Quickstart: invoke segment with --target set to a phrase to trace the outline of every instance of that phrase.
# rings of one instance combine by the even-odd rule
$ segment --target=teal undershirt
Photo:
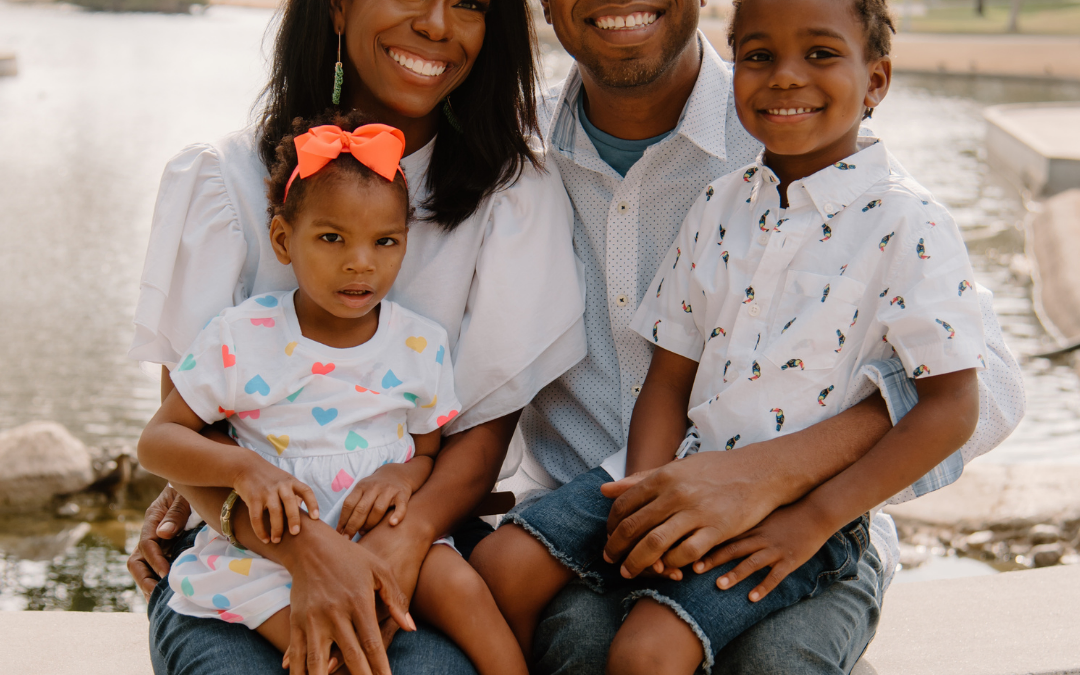
[[[583,92],[578,99],[578,115],[583,128],[597,150],[600,157],[624,178],[630,169],[643,155],[648,147],[661,141],[669,135],[670,131],[652,138],[640,140],[626,140],[615,137],[600,130],[589,121],[585,112],[583,103],[584,97]]]

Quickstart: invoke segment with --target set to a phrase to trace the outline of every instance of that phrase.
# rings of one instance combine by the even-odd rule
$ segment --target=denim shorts
[[[600,485],[613,479],[600,467],[575,477],[571,482],[539,499],[519,512],[508,515],[503,521],[519,525],[543,543],[553,556],[578,575],[588,587],[599,593],[618,588],[627,588],[626,610],[638,599],[647,597],[669,607],[688,624],[701,641],[705,655],[703,669],[710,673],[717,652],[745,630],[774,612],[821,593],[836,581],[855,578],[860,559],[869,545],[869,515],[865,514],[833,535],[809,561],[790,574],[766,597],[755,603],[748,600],[748,593],[767,576],[769,569],[760,570],[725,592],[716,587],[716,580],[741,562],[736,560],[699,575],[687,567],[682,581],[658,578],[628,580],[621,578],[618,565],[607,563],[601,558],[606,541],[606,524],[613,501],[600,494]]]

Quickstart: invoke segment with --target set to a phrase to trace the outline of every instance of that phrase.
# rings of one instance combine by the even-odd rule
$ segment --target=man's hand
[[[693,564],[693,570],[700,574],[731,561],[741,558],[746,558],[732,570],[717,579],[717,586],[724,591],[765,567],[771,567],[771,571],[761,583],[749,592],[749,601],[756,602],[762,599],[793,571],[812,558],[834,533],[822,528],[823,519],[805,504],[797,503],[776,510],[757,526],[734,540],[714,550]]]
[[[191,512],[188,502],[171,487],[166,487],[146,511],[138,545],[127,561],[127,568],[147,601],[159,581],[167,575],[171,566],[161,547],[182,532]]]
[[[609,537],[603,557],[610,562],[622,561],[622,576],[632,578],[661,560],[665,568],[680,568],[698,560],[715,547],[744,533],[759,523],[775,509],[793,499],[791,491],[774,471],[775,464],[763,443],[727,452],[704,452],[668,464],[650,473],[637,475],[601,486],[603,495],[616,499],[607,522]]]

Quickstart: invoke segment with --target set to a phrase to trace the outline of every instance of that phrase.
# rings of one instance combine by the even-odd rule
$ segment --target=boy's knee
[[[689,675],[695,672],[704,657],[700,641],[691,628],[668,607],[646,598],[637,602],[617,633],[610,647],[606,669],[606,675]]]

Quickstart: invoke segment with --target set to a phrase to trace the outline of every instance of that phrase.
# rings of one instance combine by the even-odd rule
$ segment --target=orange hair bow
[[[384,124],[365,124],[350,133],[335,125],[325,125],[312,128],[294,139],[299,164],[294,170],[285,187],[285,199],[294,180],[298,177],[307,178],[320,170],[345,151],[352,154],[358,161],[389,181],[393,181],[397,172],[405,178],[399,164],[405,148],[405,138],[400,130]]]

